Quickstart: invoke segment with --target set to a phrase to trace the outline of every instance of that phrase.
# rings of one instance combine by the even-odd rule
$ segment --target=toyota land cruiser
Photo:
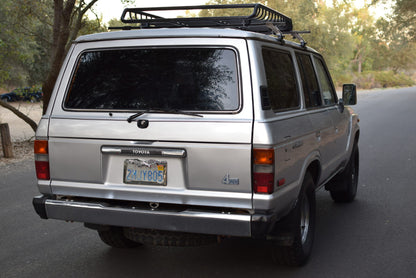
[[[58,77],[48,109],[40,121],[35,143],[35,161],[39,192],[43,195],[33,198],[34,208],[41,218],[83,222],[86,227],[96,229],[103,242],[114,247],[132,247],[145,244],[186,245],[201,244],[221,236],[244,237],[270,241],[274,256],[281,264],[303,265],[311,253],[315,227],[315,190],[325,186],[335,202],[351,202],[356,195],[358,176],[358,146],[359,134],[358,117],[349,106],[356,103],[355,85],[344,84],[343,98],[339,100],[322,55],[307,46],[299,32],[293,31],[291,18],[260,4],[245,4],[165,8],[125,9],[121,20],[132,25],[113,32],[81,36],[72,45]],[[163,18],[153,14],[158,10],[181,9],[215,9],[251,10],[251,15],[190,18]],[[300,39],[300,43],[284,40],[284,34]]]

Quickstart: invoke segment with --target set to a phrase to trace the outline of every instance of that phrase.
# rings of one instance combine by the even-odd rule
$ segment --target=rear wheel
[[[284,229],[288,230],[288,236],[292,239],[282,246],[276,246],[273,250],[273,256],[277,263],[292,266],[300,266],[306,263],[311,253],[314,238],[315,224],[315,189],[314,182],[311,175],[308,172],[305,176],[302,188],[296,205],[293,211],[284,219],[285,225]]]
[[[350,160],[347,165],[343,172],[339,174],[335,181],[338,185],[334,187],[335,188],[330,190],[330,195],[335,202],[345,203],[354,201],[357,191],[358,180],[359,170],[359,153],[358,146],[354,145],[353,151]]]
[[[129,239],[124,236],[123,228],[119,227],[110,227],[110,228],[103,230],[98,230],[98,233],[101,240],[108,245],[112,247],[119,248],[132,248],[140,246],[141,244],[136,242]]]

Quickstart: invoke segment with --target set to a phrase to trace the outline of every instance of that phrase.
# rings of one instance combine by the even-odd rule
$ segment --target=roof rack
[[[241,4],[219,5],[178,6],[170,7],[136,8],[125,8],[121,17],[121,22],[129,24],[141,24],[137,26],[110,27],[109,29],[120,29],[124,30],[139,29],[170,28],[175,28],[186,27],[191,28],[204,27],[227,28],[232,28],[272,35],[276,35],[279,41],[283,42],[284,34],[290,34],[295,38],[299,39],[302,48],[307,44],[300,35],[300,33],[308,33],[308,31],[293,31],[292,19],[283,14],[265,6],[257,3],[258,4]],[[183,10],[194,10],[207,11],[208,14],[214,14],[216,10],[223,10],[227,13],[235,15],[238,10],[241,14],[250,13],[252,8],[251,14],[245,15],[215,16],[166,18],[153,14],[153,12],[161,12]]]
[[[272,34],[271,30],[265,26],[265,22],[271,22],[283,32],[292,30],[292,19],[280,13],[261,4],[236,4],[234,5],[210,5],[188,6],[165,7],[145,8],[127,8],[122,12],[121,21],[124,23],[140,23],[140,27],[131,27],[131,29],[141,28],[139,29],[154,28],[203,27],[234,28],[263,33]],[[147,12],[164,11],[187,10],[206,10],[211,13],[216,10],[228,10],[234,13],[238,9],[243,13],[252,7],[253,11],[250,15],[207,17],[195,17],[173,18],[164,18]],[[116,28],[119,29],[126,29],[126,27]]]

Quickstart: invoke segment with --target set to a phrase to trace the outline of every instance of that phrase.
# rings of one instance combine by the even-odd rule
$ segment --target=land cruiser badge
[[[237,178],[230,178],[230,174],[226,174],[223,179],[222,182],[223,184],[230,185],[238,185],[239,183],[239,179]]]

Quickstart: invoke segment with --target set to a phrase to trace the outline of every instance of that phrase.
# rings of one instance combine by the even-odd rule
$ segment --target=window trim
[[[73,82],[75,73],[76,73],[79,66],[79,62],[83,54],[86,53],[98,51],[125,50],[154,49],[197,49],[195,48],[219,49],[230,50],[234,52],[236,65],[236,79],[238,108],[231,110],[215,111],[197,110],[182,110],[185,112],[190,112],[200,114],[236,114],[240,113],[243,109],[242,84],[242,75],[240,54],[237,48],[229,45],[187,45],[169,46],[148,45],[144,46],[111,47],[99,48],[92,48],[84,49],[79,52],[73,65],[72,66],[70,75],[65,90],[61,104],[61,109],[66,112],[81,112],[104,113],[135,113],[140,111],[144,111],[147,109],[93,109],[71,108],[66,107],[66,105]]]

